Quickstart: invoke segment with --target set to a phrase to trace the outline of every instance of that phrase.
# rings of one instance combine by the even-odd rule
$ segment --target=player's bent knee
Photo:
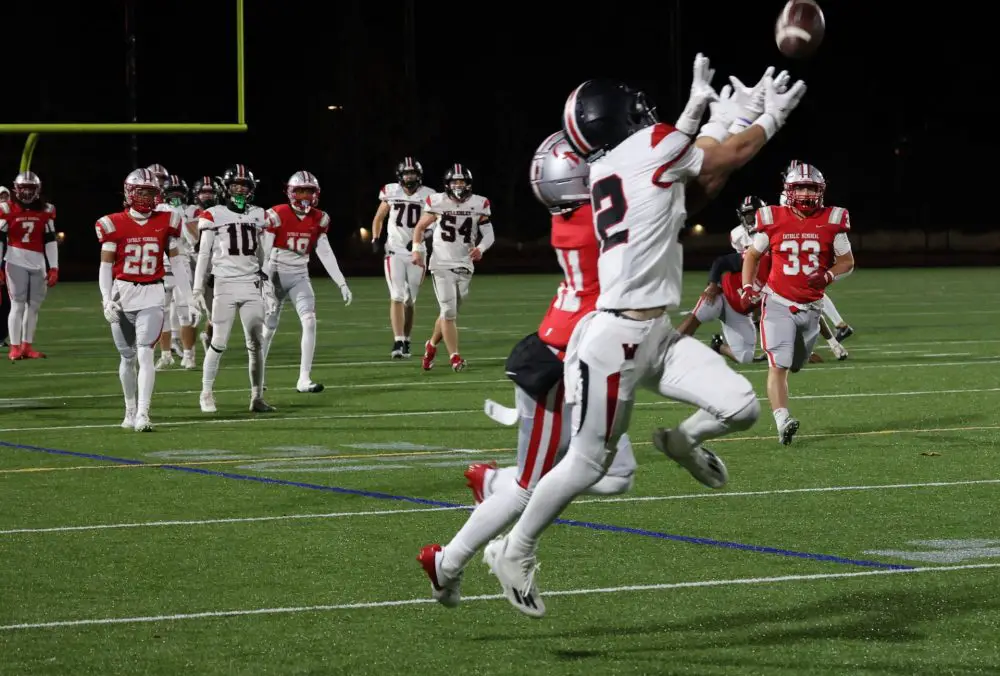
[[[129,346],[130,347],[119,347],[119,352],[122,362],[133,362],[136,358],[136,352],[133,347]]]
[[[630,474],[626,476],[613,476],[609,474],[601,478],[586,491],[588,494],[597,495],[619,495],[630,491],[634,483],[634,474]]]
[[[737,362],[741,364],[748,364],[752,362],[754,354],[754,348],[752,347],[742,348],[738,350],[734,349],[730,345],[730,349]]]
[[[751,428],[756,422],[760,415],[761,409],[755,394],[752,390],[749,395],[743,398],[733,406],[730,410],[735,411],[724,416],[727,425],[731,431],[741,431]]]
[[[393,303],[397,303],[406,304],[406,299],[404,294],[398,293],[394,291],[390,294],[390,298]]]
[[[440,318],[445,320],[454,321],[457,317],[457,309],[456,305],[450,304],[446,305],[442,304],[440,307]]]

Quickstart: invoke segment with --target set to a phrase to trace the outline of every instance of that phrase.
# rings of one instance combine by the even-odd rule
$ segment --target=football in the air
[[[776,22],[775,29],[775,37],[778,48],[788,58],[799,59],[814,56],[825,35],[825,20],[822,10],[814,0],[788,0]]]

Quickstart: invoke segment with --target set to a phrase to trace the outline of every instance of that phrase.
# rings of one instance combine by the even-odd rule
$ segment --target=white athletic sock
[[[138,358],[138,385],[137,412],[148,416],[155,383],[155,375],[154,352],[152,347],[143,346],[137,348]]]
[[[490,469],[484,474],[483,493],[484,501],[490,497],[494,492],[494,487],[498,488],[516,484],[518,468],[515,466],[494,469]]]
[[[28,302],[25,307],[23,323],[23,330],[20,342],[29,344],[33,343],[34,336],[38,318],[38,306]]]
[[[310,313],[301,318],[302,330],[299,383],[311,382],[311,369],[314,357],[316,338],[316,320],[315,315]]]
[[[507,552],[512,557],[526,557],[534,554],[540,535],[559,515],[574,498],[598,481],[603,475],[602,469],[595,463],[585,458],[571,448],[564,458],[547,474],[537,484],[525,510],[510,532],[508,540]]]
[[[831,337],[831,338],[826,340],[832,351],[840,347],[840,344],[835,337]]]
[[[25,302],[11,301],[11,307],[8,321],[9,341],[11,345],[20,345],[22,342],[23,320],[25,311]]]
[[[249,362],[249,372],[251,387],[251,397],[253,401],[262,398],[262,388],[263,382],[265,361],[262,352],[262,346],[257,346],[248,348]]]
[[[203,362],[203,392],[213,392],[214,385],[222,354],[210,345],[205,355]]]
[[[529,501],[530,493],[511,480],[497,485],[497,490],[474,510],[466,522],[445,548],[441,564],[442,572],[451,577],[457,576],[480,549],[492,539],[498,535],[520,515]]]
[[[192,348],[183,350],[183,359],[194,359],[195,355],[195,350],[192,346]]]
[[[119,374],[125,402],[126,410],[134,413],[137,407],[137,361],[135,358],[129,359],[121,357],[119,369]]]
[[[786,408],[774,409],[773,414],[774,418],[777,428],[781,429],[787,420],[790,416],[790,411]]]
[[[394,341],[401,342],[407,340],[404,336],[400,335],[395,335],[394,337]]]
[[[827,295],[825,293],[823,298],[824,304],[824,313],[836,327],[844,323],[843,319],[839,313],[831,298]]]

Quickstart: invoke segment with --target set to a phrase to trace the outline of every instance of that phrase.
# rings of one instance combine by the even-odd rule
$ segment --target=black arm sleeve
[[[743,261],[739,253],[735,252],[718,257],[712,264],[709,274],[709,283],[721,284],[722,276],[727,272],[738,272],[742,270]]]

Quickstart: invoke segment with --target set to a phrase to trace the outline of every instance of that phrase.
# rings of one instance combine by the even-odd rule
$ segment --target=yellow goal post
[[[244,34],[243,11],[244,0],[236,0],[237,83],[237,123],[231,123],[24,123],[0,124],[0,134],[16,134],[27,133],[28,137],[21,157],[20,171],[24,172],[30,169],[32,157],[39,138],[41,134],[82,134],[105,133],[141,134],[156,133],[235,133],[248,131],[245,116],[244,61]]]

